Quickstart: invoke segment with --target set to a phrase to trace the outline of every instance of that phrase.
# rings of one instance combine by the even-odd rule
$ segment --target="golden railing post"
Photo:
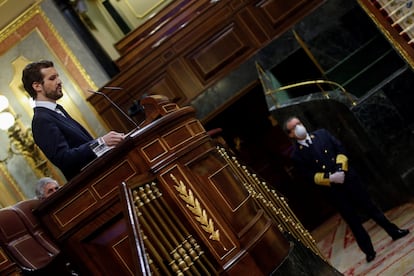
[[[263,209],[269,217],[275,221],[282,232],[288,232],[295,238],[301,242],[307,247],[311,249],[315,254],[325,259],[325,258],[317,246],[315,241],[308,231],[304,228],[302,224],[291,209],[283,196],[280,196],[276,190],[270,189],[266,182],[260,180],[257,175],[250,172],[247,167],[240,164],[236,157],[230,157],[224,147],[217,146],[218,151],[234,172],[242,181],[247,190],[256,201]]]
[[[147,252],[146,256],[153,275],[176,275],[180,276],[214,275],[218,273],[199,245],[175,214],[171,211],[162,194],[158,187],[156,182],[149,183],[145,183],[130,189],[124,188],[130,195],[131,199],[129,204],[133,204],[138,222],[137,224],[142,226],[141,234],[144,246]]]

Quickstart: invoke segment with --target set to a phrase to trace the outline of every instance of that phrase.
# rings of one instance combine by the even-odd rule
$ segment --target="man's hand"
[[[110,131],[110,132],[103,136],[102,137],[102,138],[107,146],[115,146],[121,142],[124,138],[124,134],[123,133],[119,133],[114,131]]]
[[[343,171],[339,171],[334,173],[329,176],[329,181],[332,183],[336,183],[343,184],[345,179],[345,173]]]

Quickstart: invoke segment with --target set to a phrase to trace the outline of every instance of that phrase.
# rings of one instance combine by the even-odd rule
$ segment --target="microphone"
[[[139,129],[139,125],[123,111],[123,110],[104,93],[99,91],[95,91],[88,89],[86,90],[89,92],[95,94],[104,96],[110,103],[113,107],[114,107],[126,118],[131,122],[132,122],[135,127]],[[118,87],[104,87],[104,89],[117,90],[122,90],[122,88]]]
[[[121,90],[124,88],[118,87],[114,87],[106,86],[108,87],[103,87],[104,89],[113,90]]]

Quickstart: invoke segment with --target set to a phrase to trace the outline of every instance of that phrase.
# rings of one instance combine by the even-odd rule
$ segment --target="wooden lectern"
[[[143,240],[145,256],[153,275],[191,275],[204,274],[243,275],[270,275],[288,255],[290,245],[275,224],[255,202],[243,185],[242,180],[219,154],[214,143],[195,116],[195,110],[190,107],[179,108],[161,96],[150,96],[142,101],[147,118],[139,128],[131,132],[124,142],[91,163],[77,176],[36,209],[35,213],[62,249],[77,266],[81,275],[145,275],[146,273],[138,268],[141,261],[134,248],[137,237],[130,235],[134,226],[126,211],[127,205],[119,187],[123,183],[140,199],[143,207],[134,211],[141,223],[142,229],[136,232]],[[190,266],[196,266],[200,259],[205,260],[196,268]],[[199,252],[194,255],[188,252]]]

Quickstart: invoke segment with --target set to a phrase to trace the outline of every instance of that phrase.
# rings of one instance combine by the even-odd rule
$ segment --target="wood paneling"
[[[22,275],[21,272],[21,271],[18,267],[6,254],[2,248],[0,248],[0,275],[8,275],[15,276]]]
[[[199,240],[200,245],[216,266],[217,271],[244,270],[260,275],[269,275],[282,261],[288,254],[290,246],[275,223],[271,221],[257,205],[236,174],[220,155],[199,121],[194,118],[195,110],[189,106],[168,113],[135,132],[116,148],[97,159],[80,174],[69,182],[51,197],[42,203],[35,212],[64,250],[77,263],[83,275],[133,275],[134,263],[127,230],[128,226],[123,211],[124,207],[120,201],[118,186],[123,182],[131,183],[136,187],[146,186],[150,182],[157,182],[164,199],[168,204],[167,208],[179,218],[174,224],[182,224],[195,240]],[[158,236],[156,229],[164,223],[155,212],[150,218],[152,223],[144,227],[147,238],[155,240]],[[167,245],[153,242],[148,244],[155,247]],[[170,255],[173,248],[167,248]]]
[[[189,103],[206,89],[227,75],[251,57],[263,47],[284,32],[324,1],[322,0],[293,0],[289,1],[279,0],[254,1],[250,0],[229,0],[213,1],[207,0],[189,1],[183,0],[173,2],[160,13],[140,27],[132,32],[116,45],[121,54],[117,64],[122,71],[105,86],[118,86],[124,88],[123,92],[108,92],[113,100],[126,111],[131,106],[133,100],[139,99],[145,94],[163,94],[180,105],[185,105]],[[107,103],[103,103],[105,99],[93,94],[89,99],[110,128],[126,132],[134,126],[129,123]]]
[[[197,44],[198,47],[195,47],[184,57],[192,71],[199,79],[201,83],[206,84],[213,78],[232,64],[238,64],[240,60],[243,60],[254,52],[254,46],[249,38],[238,24],[232,22],[225,27],[221,28],[219,32],[214,33],[214,36],[205,38],[205,40]]]

